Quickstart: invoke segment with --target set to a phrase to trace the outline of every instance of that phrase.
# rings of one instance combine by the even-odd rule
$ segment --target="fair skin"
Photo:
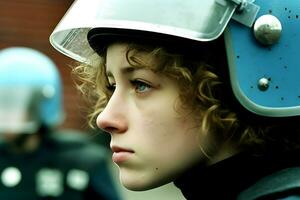
[[[107,49],[106,71],[113,93],[106,107],[99,115],[97,119],[97,126],[111,134],[111,147],[113,151],[113,161],[118,165],[120,173],[120,180],[125,187],[131,190],[145,190],[157,187],[172,181],[179,175],[198,162],[206,160],[205,155],[200,147],[209,145],[207,137],[199,132],[199,123],[192,112],[180,109],[179,88],[176,81],[145,68],[133,68],[128,62],[125,55],[126,49],[126,44],[113,44]]]

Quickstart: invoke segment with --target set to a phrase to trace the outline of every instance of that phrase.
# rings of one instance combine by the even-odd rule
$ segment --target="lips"
[[[135,152],[129,149],[127,149],[120,147],[116,146],[112,146],[111,148],[114,153],[123,152],[130,152],[132,153]]]
[[[113,162],[116,162],[114,163],[119,164],[123,162],[127,161],[134,152],[135,151],[133,151],[129,149],[124,148],[116,146],[112,146],[111,148],[113,152],[112,158]]]

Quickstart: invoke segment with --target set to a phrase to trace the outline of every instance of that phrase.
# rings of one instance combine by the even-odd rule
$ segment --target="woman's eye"
[[[137,80],[134,80],[130,81],[132,85],[133,85],[136,92],[139,93],[143,93],[149,91],[152,87],[148,84],[144,82]]]

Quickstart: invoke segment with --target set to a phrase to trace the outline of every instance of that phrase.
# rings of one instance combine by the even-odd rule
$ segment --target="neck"
[[[241,152],[241,150],[234,145],[230,143],[226,143],[222,145],[218,149],[218,150],[214,152],[213,156],[209,157],[207,164],[209,166],[211,165],[219,162],[235,155]]]

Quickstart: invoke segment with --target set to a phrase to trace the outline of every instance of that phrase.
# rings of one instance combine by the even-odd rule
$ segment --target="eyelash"
[[[152,86],[148,84],[143,81],[137,80],[131,80],[130,82],[134,88],[137,93],[144,93],[149,91],[152,87]],[[143,86],[147,88],[148,89],[145,89],[142,91],[139,91],[139,88],[137,88],[141,86]],[[146,90],[145,92],[144,90]]]
[[[136,93],[144,93],[151,89],[152,87],[152,86],[148,84],[143,81],[137,80],[130,80],[131,85],[133,86]],[[110,84],[106,86],[107,90],[111,92],[112,94],[115,90],[116,86],[115,84]],[[139,87],[143,86],[147,88],[142,91],[139,91]],[[144,91],[145,90],[147,91]]]

